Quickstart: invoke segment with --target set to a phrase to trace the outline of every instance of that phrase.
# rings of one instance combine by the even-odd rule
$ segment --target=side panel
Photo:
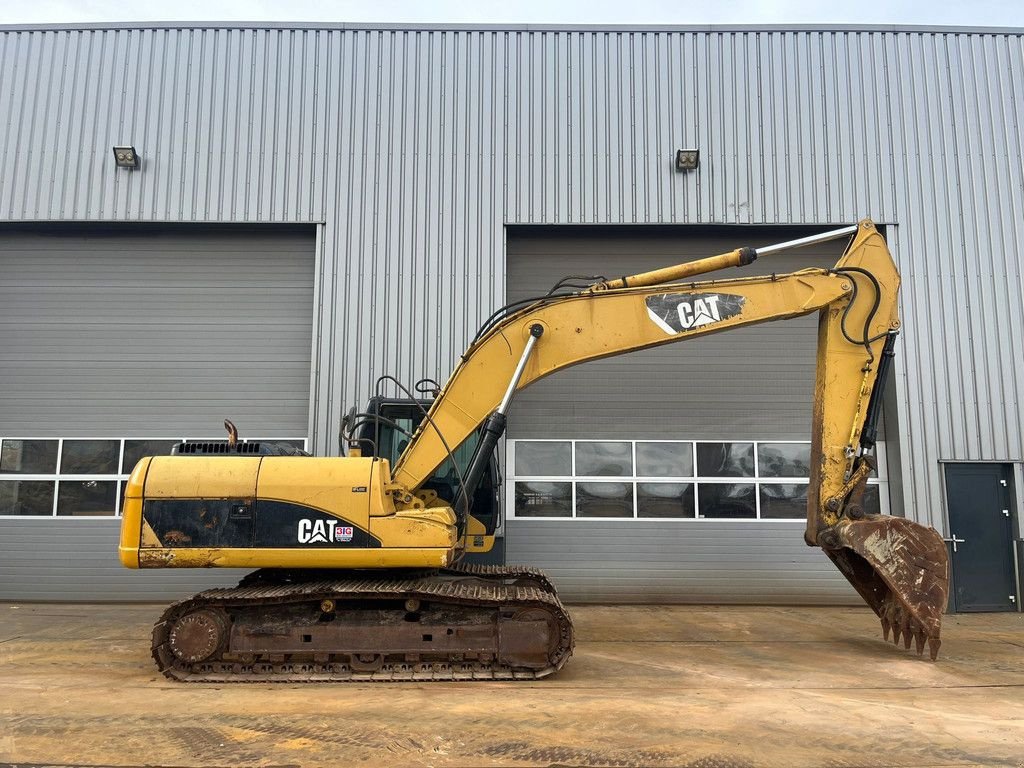
[[[384,503],[383,488],[389,480],[387,461],[364,458],[267,457],[159,457],[140,462],[129,486],[121,553],[122,561],[127,567],[156,568],[372,568],[435,567],[449,563],[454,545],[454,519],[449,508],[396,511]],[[141,523],[137,491],[148,461]]]
[[[305,538],[299,527],[302,509],[319,510],[340,520],[339,525],[354,527],[363,532],[369,531],[370,501],[379,491],[380,477],[374,477],[374,468],[380,464],[369,459],[340,458],[269,457],[262,460],[257,490],[258,499],[257,524],[258,539],[270,546],[277,538],[282,528],[288,528],[291,520],[296,520],[292,536],[296,539]],[[354,544],[353,540],[344,541],[339,537],[336,544]]]

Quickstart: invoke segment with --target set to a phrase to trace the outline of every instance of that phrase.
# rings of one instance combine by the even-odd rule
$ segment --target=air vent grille
[[[226,442],[201,442],[177,444],[172,452],[177,455],[262,455],[261,444],[257,442],[241,443],[232,446]]]

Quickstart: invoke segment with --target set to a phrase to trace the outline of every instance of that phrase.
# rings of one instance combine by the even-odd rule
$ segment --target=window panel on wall
[[[55,439],[4,439],[0,445],[0,473],[31,474],[53,474],[56,470],[59,441]]]
[[[120,456],[120,440],[93,440],[65,439],[62,446],[60,470],[61,474],[117,474]]]
[[[516,443],[515,462],[515,475],[520,476],[572,476],[572,443],[568,441],[520,441]]]
[[[755,473],[754,456],[754,444],[746,442],[697,442],[697,475],[703,477],[753,477]]]
[[[693,463],[692,442],[647,442],[637,441],[636,446],[636,476],[641,477],[689,477],[693,475]]]
[[[637,517],[664,518],[695,518],[694,497],[694,483],[669,483],[639,482],[636,489],[637,509]]]
[[[578,441],[575,448],[575,475],[586,477],[593,476],[628,477],[633,475],[632,443],[625,441]]]
[[[634,517],[633,490],[633,483],[611,482],[576,482],[576,516],[581,517]]]
[[[757,517],[755,485],[751,483],[698,483],[698,507],[700,515],[705,518],[753,519]]]
[[[58,485],[58,494],[56,511],[58,516],[112,516],[116,514],[117,481],[79,480],[61,480]]]
[[[808,484],[790,484],[762,483],[759,488],[760,496],[760,516],[764,519],[802,519],[806,517]]]
[[[776,477],[795,478],[808,477],[810,473],[810,444],[804,443],[772,443],[764,442],[757,445],[758,468],[758,476],[763,477]]]
[[[27,516],[53,516],[55,481],[25,480],[0,480],[0,515]]]
[[[882,514],[880,495],[881,486],[877,484],[869,484],[866,487],[863,499],[863,508],[866,514]]]
[[[514,509],[516,517],[572,517],[572,482],[566,482],[516,481],[514,485]]]

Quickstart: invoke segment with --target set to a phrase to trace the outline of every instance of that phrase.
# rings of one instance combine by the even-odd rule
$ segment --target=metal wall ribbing
[[[898,375],[906,502],[917,517],[942,527],[938,459],[1020,459],[1024,285],[1020,271],[1024,200],[1024,37],[1021,32],[897,30],[472,30],[199,26],[190,28],[0,29],[0,220],[89,220],[322,222],[313,432],[318,449],[328,450],[345,405],[365,398],[378,373],[444,375],[478,323],[503,297],[505,223],[840,223],[868,215],[899,226],[888,228],[904,273],[904,335]],[[144,156],[142,172],[115,172],[109,146],[132,141]],[[701,148],[701,169],[686,175],[672,171],[672,151],[684,144]]]
[[[774,604],[861,604],[859,597],[821,551],[807,547],[802,540],[803,524],[795,522],[717,521],[696,521],[686,526],[647,521],[574,520],[570,521],[516,519],[508,522],[507,555],[509,563],[527,561],[551,575],[562,594],[577,602],[718,603]]]

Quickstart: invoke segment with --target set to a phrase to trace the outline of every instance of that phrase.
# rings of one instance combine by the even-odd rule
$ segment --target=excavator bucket
[[[927,642],[931,659],[936,660],[940,644],[941,616],[947,603],[948,557],[945,543],[935,530],[902,518],[874,515],[857,520],[842,520],[833,530],[836,536],[829,543],[839,545],[822,547],[830,558],[879,617],[886,641],[891,631],[894,644],[902,641],[908,650],[915,641],[917,653],[921,655]]]

